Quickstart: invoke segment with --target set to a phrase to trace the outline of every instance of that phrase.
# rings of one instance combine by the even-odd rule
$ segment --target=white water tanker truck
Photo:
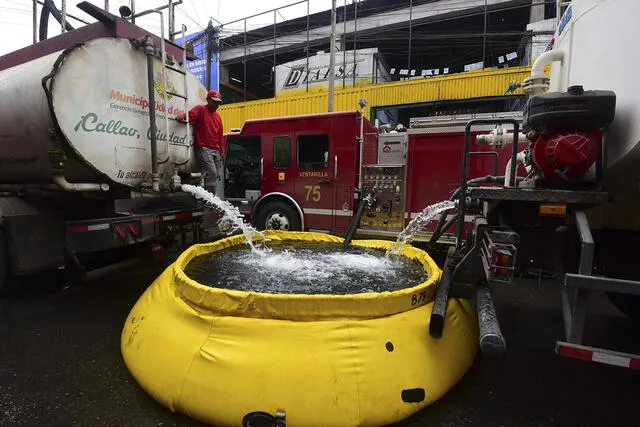
[[[636,250],[640,241],[640,93],[635,83],[640,62],[640,33],[637,29],[640,4],[637,0],[575,0],[558,2],[559,20],[552,48],[535,61],[530,76],[521,84],[529,97],[521,121],[472,121],[467,124],[467,137],[461,189],[457,192],[458,212],[475,215],[473,233],[463,234],[463,215],[458,214],[456,247],[450,250],[434,313],[440,319],[447,314],[445,304],[449,294],[474,298],[477,304],[482,348],[485,352],[503,352],[506,346],[493,305],[490,289],[499,283],[514,283],[513,272],[534,258],[546,260],[558,279],[566,338],[556,342],[557,354],[640,370],[640,358],[627,349],[625,353],[582,344],[590,291],[605,292],[616,306],[633,320],[640,320],[640,265]],[[467,182],[470,131],[478,124],[496,123],[495,131],[478,138],[478,142],[499,146],[512,143],[512,159],[506,170],[503,185],[479,186]],[[528,174],[514,179],[518,165],[524,165]],[[443,334],[441,323],[437,323],[431,335]],[[519,152],[517,141],[529,141],[527,148]]]
[[[198,173],[192,150],[191,128],[175,120],[175,116],[204,101],[205,89],[186,67],[186,53],[183,48],[84,1],[77,6],[98,21],[0,57],[0,290],[7,290],[12,277],[53,269],[75,271],[83,275],[94,266],[105,267],[133,248],[150,247],[158,251],[158,243],[172,241],[173,236],[189,231],[198,238],[202,235],[204,216],[210,213],[189,196],[178,191],[181,183],[198,181]],[[53,3],[46,2],[42,13],[49,13]],[[109,259],[106,264],[95,259]]]

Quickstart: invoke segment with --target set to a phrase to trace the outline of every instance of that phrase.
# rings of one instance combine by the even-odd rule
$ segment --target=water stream
[[[397,239],[386,252],[349,245],[345,246],[327,243],[298,243],[269,242],[262,233],[243,221],[243,217],[238,208],[223,200],[201,187],[184,184],[181,189],[223,213],[217,224],[227,221],[232,225],[226,234],[241,230],[251,250],[226,250],[196,257],[185,267],[185,274],[204,285],[237,290],[277,293],[330,294],[344,294],[391,291],[414,286],[428,278],[421,265],[414,260],[390,255],[400,255],[404,247],[432,220],[441,213],[455,207],[454,201],[445,201],[429,205],[400,232]],[[261,237],[263,242],[258,248],[253,244],[254,237]]]
[[[456,207],[456,206],[454,201],[443,201],[425,207],[398,235],[396,242],[392,244],[391,248],[387,251],[387,255],[397,255],[401,254],[406,244],[411,242],[415,237],[415,235],[422,231],[430,221],[436,218],[440,213]]]
[[[181,187],[182,191],[186,192],[203,201],[210,207],[216,208],[220,211],[224,213],[223,217],[219,219],[218,224],[228,221],[232,224],[231,229],[227,231],[227,234],[231,234],[237,230],[241,230],[245,237],[250,247],[252,252],[257,253],[261,252],[253,245],[253,238],[256,237],[266,238],[262,233],[243,221],[243,217],[238,208],[230,203],[221,199],[202,187],[193,185],[183,184]]]
[[[228,220],[233,226],[226,233],[230,234],[239,229],[243,233],[252,253],[260,255],[263,259],[271,250],[267,247],[256,248],[253,242],[253,237],[259,237],[265,240],[265,235],[243,221],[243,217],[238,208],[228,202],[223,200],[201,187],[192,185],[185,184],[181,186],[182,191],[189,193],[198,199],[202,200],[211,207],[216,208],[224,214],[218,221],[218,224]],[[406,244],[410,243],[415,237],[415,235],[422,231],[430,221],[434,219],[441,213],[451,209],[455,208],[455,202],[447,200],[430,205],[424,208],[398,235],[397,239],[386,253],[387,258],[391,255],[400,255]]]

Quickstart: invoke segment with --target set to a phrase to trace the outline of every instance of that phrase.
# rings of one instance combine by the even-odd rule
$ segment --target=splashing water
[[[259,292],[283,294],[332,294],[337,295],[391,291],[412,287],[427,280],[428,276],[421,264],[414,260],[404,257],[386,258],[383,251],[355,246],[345,246],[333,243],[316,243],[301,242],[297,243],[270,241],[269,250],[263,257],[257,257],[247,250],[226,250],[193,258],[185,268],[185,272],[189,277],[206,286],[252,292]]]
[[[218,224],[225,221],[229,221],[233,226],[227,232],[228,236],[240,228],[246,240],[254,253],[260,252],[255,247],[253,243],[253,237],[256,236],[265,239],[265,235],[243,221],[243,217],[238,208],[201,187],[187,184],[182,184],[181,190],[188,193],[201,200],[211,207],[214,207],[224,213],[223,217],[218,220]]]
[[[399,233],[397,240],[386,253],[387,256],[392,255],[399,255],[403,250],[406,244],[413,240],[416,234],[418,233],[426,227],[428,223],[441,213],[455,207],[456,206],[454,201],[443,201],[427,206],[408,224],[406,228]]]

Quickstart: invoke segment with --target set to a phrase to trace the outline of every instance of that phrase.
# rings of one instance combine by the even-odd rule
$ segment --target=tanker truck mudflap
[[[62,212],[50,211],[40,211],[27,203],[23,199],[15,197],[0,197],[0,224],[3,228],[4,236],[5,250],[8,254],[10,272],[15,275],[29,274],[57,268],[65,265],[65,239],[64,216]]]

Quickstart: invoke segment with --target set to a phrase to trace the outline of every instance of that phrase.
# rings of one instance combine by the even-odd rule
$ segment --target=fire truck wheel
[[[287,231],[301,231],[301,220],[295,209],[289,204],[281,200],[275,200],[266,203],[258,212],[254,225],[259,230],[269,229]]]

